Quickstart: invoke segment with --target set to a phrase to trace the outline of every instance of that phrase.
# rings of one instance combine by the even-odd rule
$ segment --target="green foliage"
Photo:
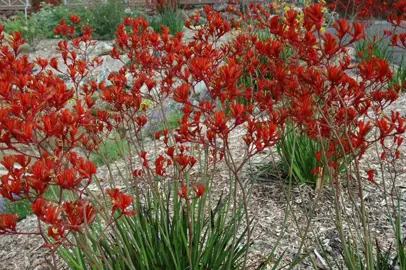
[[[21,220],[25,218],[31,214],[32,212],[31,202],[30,201],[26,199],[22,200],[14,201],[13,202],[6,199],[5,202],[5,213],[14,213],[18,215],[18,219]]]
[[[402,90],[406,90],[406,67],[403,63],[405,62],[403,61],[401,61],[401,63],[399,67],[395,70],[394,69],[394,74],[390,82],[389,83],[389,87],[393,87],[395,85],[400,85]]]
[[[39,12],[32,15],[31,18],[36,21],[40,24],[44,26],[43,27],[46,33],[47,33],[46,38],[54,38],[55,36],[54,32],[53,31],[62,19],[68,20],[69,18],[68,10],[62,6],[54,7],[50,5],[45,4]]]
[[[179,121],[182,119],[183,115],[181,112],[177,111],[173,111],[169,113],[167,117],[168,127],[166,127],[166,128],[173,129],[179,128]],[[165,129],[165,125],[161,125],[161,128],[164,129]]]
[[[13,19],[5,23],[5,31],[8,33],[20,32],[28,44],[35,50],[39,40],[47,37],[47,33],[41,24],[33,17],[25,18],[24,14],[20,13]]]
[[[376,253],[374,257],[374,269],[382,270],[386,270],[405,269],[403,268],[398,268],[402,265],[400,260],[405,254],[404,245],[404,241],[402,241],[402,250],[396,250],[397,253],[393,258],[392,255],[394,251],[391,245],[386,251],[382,249],[376,240]],[[344,263],[348,269],[355,269],[366,270],[368,269],[365,262],[364,258],[364,254],[352,244],[349,242],[347,243],[348,251],[348,255],[344,256]]]
[[[242,207],[239,207],[236,218],[229,218],[231,202],[230,198],[226,199],[220,198],[213,209],[207,211],[206,195],[200,198],[186,202],[175,194],[172,199],[170,190],[162,195],[153,199],[151,194],[146,194],[145,205],[137,204],[138,214],[131,217],[120,217],[109,234],[105,234],[100,223],[93,226],[87,237],[75,237],[76,244],[90,249],[73,247],[71,249],[60,247],[59,252],[71,269],[166,269],[171,270],[196,269],[241,269],[244,255],[249,246],[243,241],[246,231],[240,228],[243,215]],[[233,241],[235,231],[239,233],[238,237]],[[185,205],[189,203],[189,208]]]
[[[392,247],[385,251],[382,250],[377,241],[376,242],[376,260],[375,265],[376,263],[376,269],[383,270],[390,270],[395,269],[394,265],[392,264],[395,263],[391,261],[391,255]]]
[[[319,175],[312,173],[312,170],[321,165],[315,157],[316,152],[321,151],[321,147],[319,143],[304,134],[300,134],[293,129],[289,128],[277,146],[277,150],[282,162],[284,170],[287,171],[292,170],[293,179],[296,183],[301,184],[305,183],[306,184],[315,185]]]
[[[168,27],[170,29],[170,33],[174,35],[179,32],[182,32],[184,27],[184,22],[177,16],[176,11],[175,11],[171,9],[165,9],[164,11],[154,18],[152,19],[151,26],[154,30],[156,32],[161,32],[161,25]]]
[[[390,47],[388,43],[381,41],[383,42],[374,42],[367,40],[362,40],[357,43],[355,48],[358,59],[362,61],[366,61],[373,57],[380,59],[384,59],[388,61],[389,62],[391,62],[393,58],[393,52]]]
[[[94,31],[93,35],[95,39],[103,40],[115,38],[115,32],[118,27],[123,21],[126,16],[133,17],[145,16],[146,15],[138,11],[133,11],[127,14],[124,10],[124,8],[121,1],[110,1],[109,2],[100,4],[93,8],[83,7],[84,6],[76,7],[54,6],[47,4],[43,4],[40,11],[31,15],[27,21],[23,15],[21,15],[16,19],[5,24],[6,32],[14,32],[19,31],[30,45],[35,40],[46,38],[54,38],[58,37],[53,32],[56,26],[63,20],[69,21],[69,17],[72,13],[78,15],[82,20],[82,24],[88,24]],[[80,27],[77,28],[78,35],[80,35]]]
[[[9,199],[4,199],[5,213],[14,213],[18,215],[18,219],[21,220],[32,214],[32,203],[27,199],[13,201],[7,200]],[[61,189],[57,186],[52,186],[44,193],[44,198],[53,199],[57,199],[59,195]],[[63,192],[67,194],[68,193],[67,191],[63,191]]]
[[[123,3],[120,1],[114,0],[99,5],[90,11],[90,20],[89,24],[92,29],[94,29],[94,35],[93,33],[95,39],[103,40],[114,39],[116,30],[123,21],[127,15],[124,11]]]
[[[256,34],[259,40],[262,41],[266,41],[270,39],[274,39],[274,37],[269,31],[265,30],[261,31],[258,31]]]
[[[122,156],[128,153],[129,149],[128,144],[118,135],[112,139],[108,139],[106,140],[102,143],[98,152],[91,155],[91,161],[97,166],[99,166],[116,161],[122,158]]]
[[[394,217],[389,217],[393,226],[395,234],[395,250],[392,245],[384,251],[376,240],[375,248],[376,252],[374,253],[372,246],[369,246],[367,252],[360,251],[355,245],[348,241],[345,246],[347,252],[344,252],[343,256],[345,265],[348,269],[359,269],[364,270],[368,269],[365,263],[365,255],[373,258],[374,269],[385,270],[406,269],[406,239],[402,233],[402,224],[401,220],[402,218],[400,204],[401,196],[397,194],[397,202],[394,210],[396,214]]]
[[[27,24],[26,20],[20,12],[18,15],[14,17],[15,18],[4,23],[5,30],[6,32],[11,33],[15,32],[19,32],[24,35],[24,34],[27,30]]]

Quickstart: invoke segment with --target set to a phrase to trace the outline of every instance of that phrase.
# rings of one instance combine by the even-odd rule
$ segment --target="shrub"
[[[128,146],[125,141],[125,140],[122,139],[120,135],[115,135],[112,139],[108,139],[104,141],[100,144],[100,149],[95,153],[91,155],[91,160],[95,165],[99,166],[116,161],[123,158],[128,152],[129,151]]]
[[[103,233],[101,223],[94,224],[86,238],[75,236],[75,245],[89,248],[59,249],[60,254],[72,269],[87,268],[86,261],[92,261],[94,269],[157,269],[162,268],[175,270],[192,268],[197,269],[241,269],[244,254],[250,246],[242,241],[246,232],[243,232],[236,242],[233,242],[234,229],[244,230],[241,226],[243,214],[242,208],[240,206],[236,219],[229,218],[230,200],[220,198],[214,208],[208,211],[205,196],[198,200],[193,201],[188,212],[182,198],[169,189],[162,198],[158,199],[147,195],[145,204],[140,204],[136,207],[142,211],[133,216],[124,217],[117,222],[116,230],[108,236],[102,237],[100,242],[97,241]],[[173,210],[166,208],[173,203]],[[93,250],[98,250],[100,254],[94,254]],[[175,195],[172,201],[171,194]]]
[[[9,33],[20,32],[27,43],[35,50],[38,44],[38,41],[46,37],[47,33],[42,24],[37,21],[34,17],[31,17],[27,20],[23,14],[19,13],[14,19],[7,22],[4,27],[6,32]]]
[[[55,6],[48,4],[42,4],[41,9],[37,12],[31,15],[30,20],[41,26],[42,29],[46,38],[54,38],[59,36],[54,33],[55,28],[62,20],[69,21],[69,17],[71,13],[79,14],[81,18],[85,23],[89,24],[91,17],[89,11],[86,7],[84,8],[68,8],[64,6]]]
[[[390,87],[392,87],[396,85],[401,85],[403,91],[406,90],[406,67],[405,67],[403,59],[402,60],[398,68],[394,70],[394,75],[391,80],[389,84]]]
[[[293,180],[299,184],[309,184],[315,186],[320,181],[322,176],[320,172],[322,170],[323,166],[321,162],[316,159],[316,154],[321,152],[322,148],[318,142],[303,134],[298,134],[294,128],[288,128],[286,133],[278,144],[277,147],[278,153],[286,171],[292,170]]]
[[[184,24],[184,22],[177,16],[176,11],[175,11],[171,9],[165,9],[164,11],[152,19],[151,26],[156,32],[160,33],[161,31],[161,25],[162,25],[169,28],[170,29],[170,33],[174,35],[179,32],[183,32]]]
[[[95,7],[89,8],[87,6],[83,7],[76,7],[54,6],[47,4],[43,4],[41,9],[38,12],[31,15],[28,25],[35,25],[40,26],[42,37],[51,38],[57,37],[54,32],[55,27],[59,24],[61,20],[69,21],[69,16],[73,13],[79,16],[83,22],[85,24],[89,25],[94,31],[93,35],[95,39],[106,40],[110,40],[115,38],[115,32],[117,28],[123,21],[125,17],[146,17],[146,15],[138,11],[133,11],[127,14],[124,10],[123,3],[118,0],[114,0],[107,3],[101,3]],[[79,26],[76,30],[78,35],[82,34]]]
[[[17,215],[19,220],[21,220],[32,214],[31,202],[28,200],[21,200],[12,202],[8,200],[5,200],[5,211],[3,212],[10,214],[15,214]]]
[[[127,14],[124,11],[123,3],[119,0],[112,0],[107,3],[103,3],[97,6],[90,10],[91,15],[89,25],[94,31],[94,38],[101,40],[105,40],[114,39],[116,30],[123,21]]]
[[[374,57],[379,59],[383,59],[389,62],[392,61],[393,57],[393,52],[392,48],[388,43],[384,42],[372,42],[368,40],[363,40],[356,44],[356,56],[362,61],[366,61]]]

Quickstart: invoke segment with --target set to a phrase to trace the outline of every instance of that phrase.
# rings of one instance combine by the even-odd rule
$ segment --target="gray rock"
[[[200,99],[202,98],[207,94],[207,90],[208,90],[204,82],[202,81],[198,82],[194,87],[194,92],[198,95]]]
[[[0,198],[0,213],[4,213],[4,212],[6,209],[5,202],[5,198],[1,197]]]
[[[113,48],[113,46],[104,42],[99,42],[97,46],[95,48],[93,52],[93,54],[97,55],[98,56],[109,55]]]
[[[226,11],[227,5],[228,4],[220,3],[219,4],[215,4],[213,5],[213,9],[218,12],[222,12]]]
[[[178,9],[176,12],[176,14],[178,17],[179,18],[183,21],[185,21],[189,19],[189,17],[186,12],[182,9]]]
[[[200,17],[199,20],[199,24],[202,25],[207,24],[207,22],[208,22],[206,18],[202,17]]]

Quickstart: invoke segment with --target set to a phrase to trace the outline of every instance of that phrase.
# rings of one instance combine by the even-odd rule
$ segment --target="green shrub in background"
[[[316,141],[303,134],[299,134],[294,128],[288,128],[287,132],[277,146],[277,150],[283,165],[284,170],[287,171],[292,170],[292,176],[295,183],[302,184],[309,184],[315,186],[320,175],[314,172],[315,167],[322,166],[315,156],[316,152],[322,151],[320,144]]]
[[[387,42],[381,42],[373,43],[372,41],[366,40],[360,40],[356,45],[355,52],[356,50],[356,56],[359,60],[364,61],[366,61],[373,57],[380,59],[384,59],[388,61],[388,62],[392,62],[393,56],[393,52],[391,48]]]
[[[361,40],[363,41],[358,42],[356,46],[356,57],[362,61],[366,61],[373,57],[380,59],[383,59],[389,62],[393,62],[393,51],[390,45],[386,42],[379,42],[374,45],[371,41],[365,40]],[[401,85],[403,91],[406,87],[406,68],[404,60],[402,56],[402,59],[398,67],[393,68],[394,75],[389,83],[389,87],[393,86],[393,85],[397,84]]]
[[[28,19],[26,19],[24,14],[18,13],[13,20],[7,21],[4,25],[6,33],[20,32],[25,40],[26,40],[27,44],[31,46],[34,51],[38,44],[41,39],[47,38],[47,32],[41,23],[31,17]]]
[[[25,218],[31,214],[32,212],[31,202],[26,199],[12,202],[6,199],[4,204],[5,206],[5,213],[13,213],[18,215],[18,219],[21,220]]]
[[[45,25],[49,34],[48,38],[54,37],[53,30],[58,23],[63,19],[69,21],[69,17],[71,14],[75,14],[79,16],[84,24],[87,24],[94,30],[93,37],[100,40],[113,39],[115,38],[115,32],[118,27],[123,21],[126,16],[122,2],[118,1],[112,1],[100,4],[93,8],[83,7],[79,7],[67,8],[63,6],[53,7],[49,5],[45,5],[40,11],[32,16],[35,20],[39,21],[41,25]],[[81,29],[77,29],[79,34]]]
[[[125,17],[127,16],[124,10],[123,2],[115,0],[113,0],[106,3],[101,4],[94,8],[90,10],[90,18],[89,25],[94,31],[93,35],[95,39],[101,40],[105,40],[114,39],[116,30],[121,23],[123,22]]]
[[[122,159],[123,156],[127,154],[129,150],[128,146],[122,138],[118,135],[115,138],[106,140],[102,143],[98,152],[91,155],[91,160],[96,166],[100,166],[109,163]]]
[[[175,11],[171,9],[165,9],[165,10],[154,18],[152,19],[151,26],[154,30],[156,32],[161,32],[161,25],[168,27],[170,29],[170,33],[174,35],[179,32],[182,32],[184,27],[184,21],[177,15],[176,11]]]
[[[401,90],[404,91],[406,90],[406,66],[402,58],[401,64],[398,67],[393,70],[394,72],[394,74],[389,84],[390,87],[394,85],[401,85]]]
[[[57,38],[53,31],[62,19],[68,21],[71,14],[75,14],[79,16],[84,24],[88,24],[94,30],[93,37],[99,40],[110,40],[115,38],[115,32],[118,27],[123,21],[125,17],[147,17],[146,15],[138,11],[125,12],[123,4],[121,1],[109,1],[111,2],[101,4],[93,8],[83,7],[84,6],[77,7],[53,6],[49,4],[43,4],[41,10],[38,12],[32,14],[27,21],[22,13],[15,19],[5,23],[5,29],[7,33],[20,32],[25,40],[32,46],[36,45],[36,41],[46,38]],[[79,27],[77,30],[79,36],[81,31]]]
[[[4,199],[4,206],[5,208],[4,213],[13,213],[18,215],[18,220],[20,220],[25,219],[25,218],[33,213],[32,208],[32,203],[27,199],[21,200],[11,201],[7,199]],[[56,199],[60,193],[60,188],[57,186],[52,186],[45,192],[44,196],[45,198]],[[63,190],[64,194],[68,192]],[[1,213],[1,208],[0,211]]]
[[[170,129],[174,129],[179,128],[179,120],[180,122],[183,116],[183,114],[182,113],[177,111],[173,111],[172,113],[171,111],[167,117],[168,125],[169,130]],[[165,128],[165,127],[162,123],[161,125],[161,130],[164,130]]]

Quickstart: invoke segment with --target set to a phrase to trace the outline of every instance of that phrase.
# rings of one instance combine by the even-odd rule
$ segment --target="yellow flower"
[[[143,109],[145,110],[149,108],[154,103],[150,100],[142,100],[140,110],[144,110]]]

